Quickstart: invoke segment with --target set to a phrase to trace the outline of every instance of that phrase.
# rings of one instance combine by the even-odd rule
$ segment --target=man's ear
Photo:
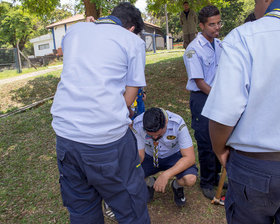
[[[134,32],[135,28],[135,26],[131,26],[133,27],[128,28],[129,31]]]
[[[202,31],[204,30],[204,26],[205,27],[203,23],[199,23],[199,26]]]

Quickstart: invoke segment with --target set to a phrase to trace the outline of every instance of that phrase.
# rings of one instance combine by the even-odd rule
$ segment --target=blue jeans
[[[227,191],[225,204],[226,214],[228,224],[271,224],[275,221],[275,224],[280,224],[280,162],[254,159],[239,154],[235,151],[231,151],[229,159],[226,166],[229,183],[228,189]]]
[[[126,223],[149,224],[150,222],[146,202],[147,194],[147,190],[144,178],[144,173],[141,168],[137,148],[136,139],[129,128],[124,137],[112,143],[101,145],[94,145],[79,143],[57,136],[57,158],[60,177],[61,193],[64,206],[69,210],[71,223],[76,224],[103,224],[104,220],[101,203],[103,198],[113,211],[119,223]]]

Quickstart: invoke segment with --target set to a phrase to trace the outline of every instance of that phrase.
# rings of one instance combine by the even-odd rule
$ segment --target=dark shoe
[[[173,184],[175,180],[175,178],[171,183],[172,188],[174,195],[174,201],[178,207],[181,207],[185,205],[186,203],[186,199],[184,195],[184,189],[185,188],[181,187],[177,189],[174,188]]]
[[[205,188],[201,188],[204,196],[209,199],[212,200],[214,198],[215,194],[215,190],[213,189]]]
[[[147,186],[148,192],[148,196],[147,203],[151,202],[153,200],[154,194],[154,190],[153,186],[151,187]],[[154,178],[153,176],[154,180],[156,180],[155,176]]]

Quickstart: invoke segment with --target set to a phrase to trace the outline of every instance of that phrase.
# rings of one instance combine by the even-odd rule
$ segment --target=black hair
[[[165,127],[166,119],[162,109],[153,107],[153,108],[148,109],[144,114],[143,119],[143,127],[145,131],[152,132],[156,132],[160,129],[164,128]]]
[[[256,19],[254,12],[253,12],[249,14],[245,20],[244,23],[249,22],[255,21]]]
[[[207,21],[209,16],[210,17],[215,16],[220,14],[220,12],[217,7],[216,7],[212,5],[208,5],[201,9],[198,16],[199,22],[205,24]]]
[[[183,5],[188,4],[190,3],[188,1],[184,1]]]
[[[122,2],[114,8],[111,14],[113,16],[115,16],[120,19],[122,23],[124,28],[128,29],[132,27],[133,26],[135,26],[135,28],[133,32],[136,34],[140,33],[143,29],[144,28],[144,24],[143,20],[141,16],[141,12],[134,6],[131,3],[127,2]]]

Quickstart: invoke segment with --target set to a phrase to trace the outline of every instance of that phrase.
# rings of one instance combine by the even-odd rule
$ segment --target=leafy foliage
[[[221,9],[221,17],[224,22],[224,25],[222,29],[221,28],[220,36],[224,37],[225,36],[234,28],[242,24],[244,20],[243,14],[244,10],[243,11],[244,2],[233,0],[227,0],[230,4],[226,7]]]
[[[179,0],[181,1],[173,0],[147,0],[147,9],[149,13],[150,13],[157,18],[162,18],[161,21],[161,26],[165,34],[166,34],[166,29],[165,12],[164,5],[167,4],[168,21],[169,31],[175,38],[176,39],[180,39],[181,34],[182,36],[181,29],[182,29],[179,21],[179,17],[180,13],[183,9],[183,2],[186,0]],[[190,8],[197,12],[202,8],[208,4],[212,4],[220,8],[228,6],[230,4],[225,0],[200,0],[198,1],[189,1]]]
[[[54,11],[57,6],[59,6],[60,2],[60,0],[39,0],[41,1],[35,0],[18,0],[22,3],[23,7],[28,9],[32,12],[36,13],[39,16],[43,16],[48,15],[53,11]]]
[[[36,30],[36,24],[38,23],[38,19],[27,12],[23,10],[21,6],[12,7],[11,5],[7,5],[6,3],[1,3],[0,6],[1,10],[0,25],[1,23],[0,30],[0,40],[2,44],[8,43],[14,47],[18,46],[17,45],[17,41],[19,41],[19,49],[21,50],[23,49],[25,44],[29,39],[31,37],[32,37]]]

